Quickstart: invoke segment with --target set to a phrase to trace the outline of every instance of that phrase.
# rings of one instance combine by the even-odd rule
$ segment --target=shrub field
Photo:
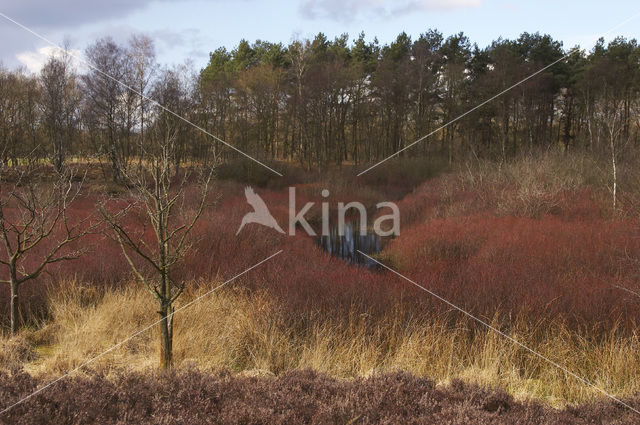
[[[139,335],[0,418],[5,423],[44,424],[49,417],[60,423],[446,423],[538,424],[637,423],[635,415],[560,369],[512,343],[390,272],[354,266],[326,254],[302,231],[292,238],[253,223],[235,235],[243,215],[250,211],[243,194],[247,182],[230,180],[226,168],[213,187],[210,203],[196,226],[192,252],[174,272],[189,283],[177,307],[206,295],[175,316],[174,372],[157,373],[157,329]],[[380,261],[607,392],[636,405],[640,386],[640,283],[640,226],[632,168],[620,171],[621,200],[613,210],[605,177],[580,155],[561,158],[548,154],[536,159],[523,159],[506,164],[475,163],[453,171],[432,165],[425,173],[381,180],[357,178],[347,166],[322,179],[298,170],[289,183],[297,188],[298,210],[306,202],[317,203],[307,217],[317,225],[321,189],[329,188],[332,209],[340,201],[361,200],[374,211],[376,202],[397,200],[401,213],[401,234],[376,256]],[[95,356],[154,321],[157,316],[152,296],[134,279],[117,243],[97,232],[78,242],[88,252],[79,260],[59,263],[22,288],[20,309],[24,326],[18,335],[0,338],[0,407]],[[253,185],[279,223],[287,223],[288,187],[255,178]],[[71,217],[86,217],[104,197],[91,189],[72,208]],[[284,252],[211,294],[207,291],[279,250]],[[8,298],[3,291],[0,301],[1,320],[8,318]],[[124,191],[109,202],[115,208],[131,200]],[[136,214],[129,214],[126,225],[135,230],[140,224]],[[183,208],[195,208],[198,195],[193,195]],[[149,229],[138,228],[139,238],[149,237]],[[420,168],[414,164],[402,170],[406,175]]]

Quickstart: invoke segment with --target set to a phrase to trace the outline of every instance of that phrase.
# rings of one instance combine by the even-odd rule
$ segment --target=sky
[[[376,37],[382,43],[393,41],[402,30],[414,38],[431,28],[439,30],[446,36],[462,31],[475,43],[483,48],[499,37],[515,38],[523,32],[538,32],[550,34],[569,48],[578,44],[589,50],[601,35],[608,41],[620,34],[628,38],[640,38],[640,2],[627,0],[591,1],[565,0],[512,1],[502,0],[287,0],[110,0],[91,1],[83,0],[0,0],[0,12],[54,43],[69,46],[78,56],[92,42],[103,36],[110,36],[123,43],[134,33],[144,33],[154,40],[159,62],[168,65],[190,62],[197,70],[206,65],[209,53],[222,45],[231,50],[242,39],[288,43],[294,39],[312,38],[320,31],[331,39],[347,32],[352,40],[363,30],[369,41]],[[55,48],[0,15],[0,63],[7,68],[23,67],[29,72],[37,72]]]

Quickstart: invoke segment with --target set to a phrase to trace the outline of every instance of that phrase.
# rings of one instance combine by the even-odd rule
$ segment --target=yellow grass
[[[311,368],[342,378],[388,371],[403,370],[444,383],[456,377],[490,386],[503,387],[517,397],[543,399],[555,406],[590,400],[602,395],[579,381],[492,332],[472,332],[464,318],[453,326],[435,318],[428,320],[407,319],[399,310],[376,320],[367,315],[351,314],[346,317],[301,317],[296,323],[287,320],[281,306],[264,293],[246,293],[231,288],[210,295],[176,315],[174,346],[176,367],[195,366],[207,370],[226,368],[239,373],[277,374],[290,369]],[[133,284],[125,289],[100,292],[69,284],[52,296],[53,321],[38,331],[25,330],[16,338],[0,340],[0,367],[18,363],[32,374],[46,378],[58,376],[102,352],[157,319],[155,303],[147,292]],[[617,396],[629,395],[640,390],[640,345],[637,337],[621,338],[613,335],[596,343],[558,324],[536,329],[516,319],[509,333],[532,348]],[[108,373],[125,370],[148,370],[158,365],[158,335],[154,329],[140,335],[91,364],[90,368]],[[186,293],[179,301],[183,304],[205,292],[210,285],[202,285],[200,289]]]

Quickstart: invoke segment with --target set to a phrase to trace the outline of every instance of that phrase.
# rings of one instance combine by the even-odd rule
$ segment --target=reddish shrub
[[[571,195],[576,202],[566,202],[558,213],[534,218],[497,215],[490,194],[448,190],[443,198],[445,179],[441,178],[427,183],[400,202],[402,234],[390,244],[384,254],[399,271],[460,306],[486,317],[523,314],[533,318],[548,317],[572,322],[576,326],[610,327],[620,322],[627,331],[635,329],[640,306],[633,295],[616,287],[634,288],[636,265],[624,259],[640,257],[639,222],[629,219],[605,220],[595,213],[599,209],[586,192]],[[230,278],[282,248],[282,254],[234,282],[247,287],[265,289],[275,294],[293,315],[326,309],[344,311],[360,307],[370,315],[396,308],[400,299],[409,314],[438,311],[445,305],[389,273],[380,273],[352,266],[327,255],[302,233],[295,237],[288,237],[258,225],[249,225],[236,237],[236,231],[243,215],[251,209],[245,201],[242,183],[220,182],[216,188],[219,195],[197,224],[193,251],[175,271],[180,278],[205,281],[215,278]],[[130,272],[117,246],[99,234],[82,241],[92,250],[80,260],[61,264],[50,270],[51,274],[25,286],[23,311],[45,315],[44,283],[74,276],[90,284],[102,285],[125,281]],[[286,190],[258,190],[277,220],[284,226],[287,220],[288,194]],[[93,209],[97,198],[88,198],[76,206],[80,214]],[[319,201],[313,190],[298,192],[298,202]],[[448,214],[434,212],[453,205],[465,205],[450,209]]]

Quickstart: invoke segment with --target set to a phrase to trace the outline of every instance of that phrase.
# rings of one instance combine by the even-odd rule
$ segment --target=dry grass
[[[462,190],[472,192],[481,197],[501,214],[534,217],[557,213],[561,209],[566,208],[566,196],[581,191],[588,190],[594,200],[601,204],[602,216],[611,216],[612,193],[613,181],[610,158],[583,151],[564,152],[558,149],[552,149],[538,154],[518,156],[502,163],[485,160],[470,161],[459,167],[442,190],[452,193]],[[626,153],[618,158],[617,169],[617,197],[618,209],[614,215],[638,217],[640,203],[640,175],[637,171],[640,164],[640,156],[630,153]]]
[[[176,315],[175,332],[175,356],[178,367],[196,366],[203,370],[228,369],[242,374],[257,375],[279,374],[286,371],[309,368],[343,378],[400,370],[427,377],[443,383],[457,377],[487,386],[504,388],[517,397],[543,399],[556,406],[595,399],[599,394],[561,371],[493,333],[473,327],[463,319],[447,323],[442,318],[411,318],[398,307],[377,320],[366,314],[351,314],[345,317],[328,318],[311,313],[295,322],[267,294],[225,289],[207,297]],[[59,375],[98,354],[155,320],[154,305],[148,293],[134,286],[101,293],[70,284],[52,297],[53,321],[39,331],[25,331],[18,337],[1,341],[3,357],[13,359],[0,364],[21,363],[30,374],[48,378]],[[609,392],[621,396],[637,393],[640,389],[640,345],[637,336],[621,338],[612,331],[610,337],[594,342],[557,324],[534,327],[516,319],[509,333],[538,352],[560,363]],[[126,371],[148,371],[157,365],[157,334],[153,330],[137,337],[92,364],[91,368],[107,373]],[[200,289],[190,291],[180,301],[185,303],[207,290],[203,284]]]

